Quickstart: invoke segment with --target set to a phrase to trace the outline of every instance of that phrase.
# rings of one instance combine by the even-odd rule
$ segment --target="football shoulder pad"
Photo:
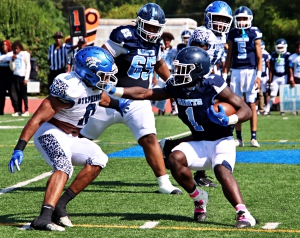
[[[65,103],[71,103],[74,105],[75,101],[82,95],[83,90],[85,90],[84,87],[83,82],[77,77],[76,76],[74,72],[70,73],[66,73],[58,75],[54,80],[51,86],[50,87],[50,94],[55,97],[56,97],[61,101]]]
[[[129,25],[125,26],[120,26],[114,29],[111,33],[109,39],[113,42],[117,44],[122,45],[126,42],[127,42],[138,37],[137,35],[135,26]]]

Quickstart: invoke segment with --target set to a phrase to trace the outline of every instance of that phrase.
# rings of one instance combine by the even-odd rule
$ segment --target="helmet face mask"
[[[175,67],[174,71],[172,74],[173,77],[170,80],[166,81],[174,86],[178,86],[191,87],[195,85],[205,76],[210,73],[210,59],[208,53],[204,50],[198,47],[194,46],[189,46],[191,47],[186,47],[180,51],[176,56],[174,61],[172,62]]]
[[[234,27],[237,29],[247,29],[251,27],[252,25],[253,16],[252,12],[248,7],[242,6],[235,11],[234,16]]]
[[[228,4],[222,1],[216,1],[212,3],[205,9],[204,17],[205,25],[208,29],[209,29],[217,33],[228,33],[230,29],[232,22],[232,13],[231,9]]]
[[[283,54],[287,52],[287,49],[288,45],[285,39],[281,38],[277,40],[275,45],[275,49],[278,55],[279,54]]]
[[[75,60],[75,65],[74,71],[82,80],[88,87],[107,91],[108,93],[112,88],[112,87],[116,85],[118,80],[114,74],[118,73],[117,72],[117,67],[114,63],[113,57],[104,49],[100,47],[94,46],[87,46],[77,52],[74,58]]]
[[[190,31],[186,30],[184,30],[181,34],[182,43],[187,44],[189,40],[189,39],[191,36],[191,35]]]
[[[163,30],[165,26],[165,15],[162,9],[156,4],[152,3],[149,3],[141,7],[137,13],[136,26],[137,24],[137,32],[142,39],[148,42],[152,43],[156,43],[158,39],[162,36]]]

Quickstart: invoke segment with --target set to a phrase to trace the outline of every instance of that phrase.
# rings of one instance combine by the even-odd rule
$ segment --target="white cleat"
[[[252,139],[251,142],[251,147],[260,147],[260,146],[257,140],[256,139]]]
[[[68,216],[64,216],[66,217],[62,217],[59,219],[57,224],[61,226],[68,227],[73,227],[73,225],[71,221]]]
[[[172,185],[170,186],[162,186],[158,188],[158,192],[164,194],[182,194],[182,191],[178,188],[177,188]]]
[[[236,147],[244,147],[244,143],[243,140],[237,139],[235,139],[235,143]]]

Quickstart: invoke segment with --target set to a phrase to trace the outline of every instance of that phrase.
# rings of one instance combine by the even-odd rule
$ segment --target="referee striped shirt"
[[[68,58],[68,52],[70,48],[71,47],[64,43],[59,49],[56,49],[56,48],[55,44],[53,44],[49,47],[48,52],[48,59],[50,62],[50,70],[57,70],[65,68],[67,66]]]

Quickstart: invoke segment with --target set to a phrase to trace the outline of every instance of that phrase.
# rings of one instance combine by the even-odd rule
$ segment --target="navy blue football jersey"
[[[289,71],[288,62],[288,60],[290,56],[290,52],[287,52],[283,54],[280,54],[280,55],[276,52],[272,52],[271,56],[271,60],[270,63],[273,67],[273,74],[276,76],[280,77],[284,75],[287,75]]]
[[[223,90],[227,87],[227,85],[223,78],[219,75],[211,74],[208,78],[204,79],[200,84],[197,84],[195,88],[191,91],[186,90],[184,87],[174,86],[167,83],[165,87],[170,96],[175,99],[178,107],[178,116],[182,121],[185,124],[189,127],[195,141],[205,140],[211,141],[230,136],[232,136],[233,128],[235,128],[231,125],[226,127],[221,126],[210,121],[207,115],[207,110],[214,102],[215,97]]]
[[[244,35],[242,34],[242,30],[241,30],[234,28],[229,31],[228,36],[228,40],[232,42],[233,49],[232,52],[232,66],[230,66],[234,69],[255,69],[257,66],[255,49],[255,45],[254,41],[262,38],[262,34],[260,30],[256,27],[252,27],[244,30],[246,34]]]
[[[187,44],[181,43],[180,42],[177,46],[177,50],[178,52],[187,46]]]
[[[118,72],[116,75],[118,79],[117,86],[122,87],[128,87],[139,86],[145,88],[149,88],[151,82],[153,77],[154,67],[157,61],[157,57],[159,53],[160,45],[159,43],[150,43],[142,39],[138,34],[135,26],[128,25],[118,27],[112,31],[109,38],[113,42],[119,45],[121,45],[128,50],[128,54],[122,54],[115,59],[115,62],[118,68]]]

